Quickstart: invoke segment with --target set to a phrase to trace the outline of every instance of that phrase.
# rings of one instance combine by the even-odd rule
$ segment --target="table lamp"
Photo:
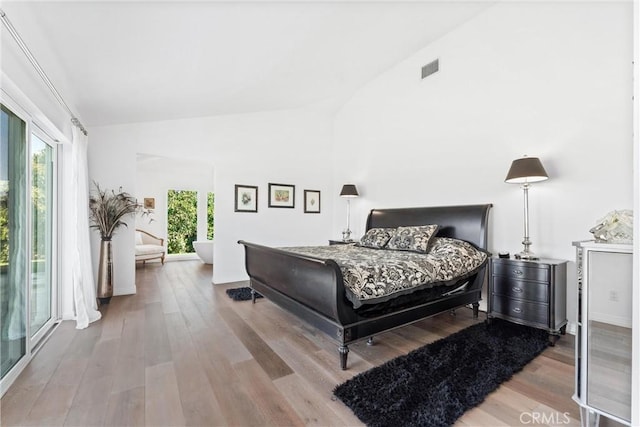
[[[342,188],[340,195],[342,197],[347,198],[347,228],[342,232],[343,236],[343,241],[351,241],[350,218],[350,202],[351,198],[354,198],[359,196],[356,186],[352,184],[345,184]]]
[[[516,259],[532,260],[539,259],[530,250],[531,242],[529,234],[528,191],[531,183],[547,180],[548,176],[538,157],[524,157],[513,161],[505,179],[506,183],[522,184],[522,188],[524,192],[524,238],[522,244],[525,246],[523,251],[515,255]]]

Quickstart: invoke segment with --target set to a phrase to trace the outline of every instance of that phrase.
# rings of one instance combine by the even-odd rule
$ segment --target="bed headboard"
[[[471,242],[483,249],[487,249],[488,219],[488,214],[492,204],[474,205],[406,208],[384,209],[374,209],[368,214],[366,229],[405,226],[436,224],[440,226],[437,236],[455,238]]]

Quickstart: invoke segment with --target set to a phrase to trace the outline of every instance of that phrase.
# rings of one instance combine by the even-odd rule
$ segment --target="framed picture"
[[[235,185],[235,212],[258,212],[258,186],[239,185]]]
[[[155,209],[155,198],[144,198],[144,202],[143,205],[144,209]]]
[[[286,208],[295,208],[295,185],[268,183],[269,192],[269,200],[268,205],[269,207]]]
[[[304,190],[304,213],[321,213],[320,206],[320,191],[312,190]]]

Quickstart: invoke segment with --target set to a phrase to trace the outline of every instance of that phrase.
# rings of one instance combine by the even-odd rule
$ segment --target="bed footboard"
[[[336,340],[341,341],[342,326],[353,319],[353,314],[345,309],[343,298],[345,294],[342,274],[338,265],[332,260],[324,260],[292,253],[240,240],[238,243],[245,246],[245,267],[251,283],[251,287],[271,300],[329,334]]]

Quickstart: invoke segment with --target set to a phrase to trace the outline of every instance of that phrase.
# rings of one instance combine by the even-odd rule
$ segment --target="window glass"
[[[35,135],[32,135],[31,144],[31,199],[32,203],[31,230],[31,269],[30,320],[31,324],[30,331],[32,337],[42,328],[51,317],[52,299],[52,276],[53,248],[52,244],[54,199],[53,186],[53,148]]]
[[[197,192],[186,190],[168,190],[167,205],[167,218],[168,254],[174,254],[195,253],[192,242],[197,240]]]
[[[26,238],[28,230],[26,222],[27,212],[26,200],[27,166],[26,123],[2,104],[0,116],[0,133],[1,137],[0,160],[0,358],[1,378],[5,376],[26,353],[26,279],[25,275],[27,260]]]

